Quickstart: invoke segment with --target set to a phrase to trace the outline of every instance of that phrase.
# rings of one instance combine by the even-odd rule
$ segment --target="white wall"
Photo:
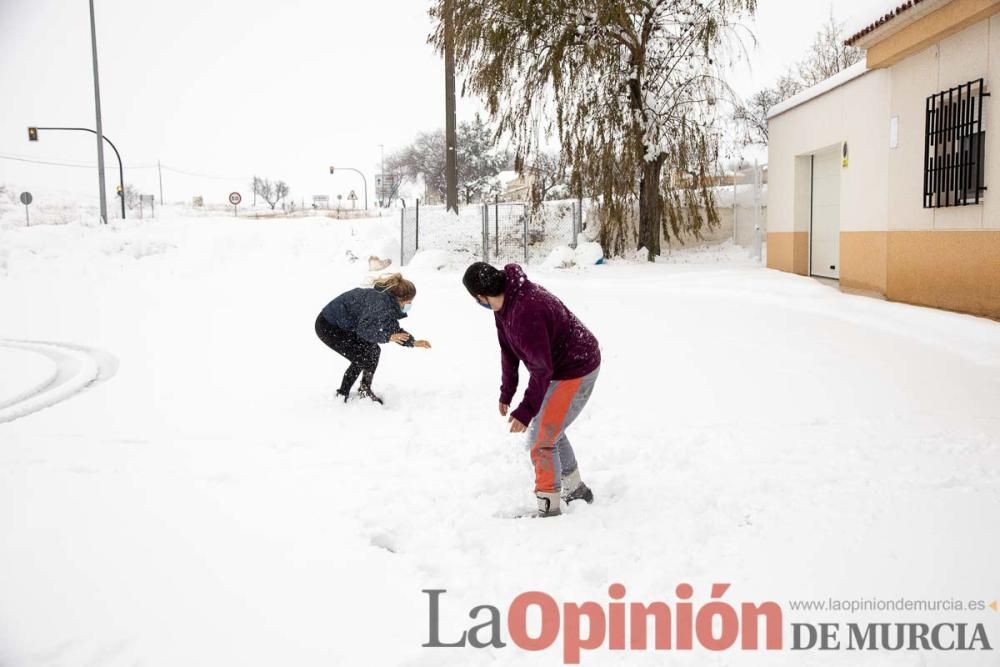
[[[997,16],[974,25],[909,58],[890,68],[891,80],[890,114],[900,117],[899,147],[890,153],[890,188],[894,201],[889,222],[889,230],[972,230],[987,227],[1000,228],[996,219],[1000,209],[997,199],[997,170],[993,164],[994,156],[1000,156],[1000,128],[996,121],[998,115],[993,107],[1000,98],[986,98],[984,119],[987,135],[986,184],[988,188],[983,205],[934,209],[922,209],[922,198],[926,98],[941,91],[981,78],[986,78],[988,92],[994,88],[991,84],[1000,62],[1000,20]]]
[[[849,166],[841,171],[840,211],[842,231],[884,231],[889,209],[888,159],[889,107],[888,71],[875,70],[770,119],[769,126],[769,231],[808,231],[808,214],[803,212],[801,191],[804,186],[802,168],[796,169],[796,158],[816,153],[847,140],[849,152]]]
[[[771,178],[769,231],[808,231],[808,218],[803,225],[803,173],[796,173],[795,157],[816,153],[827,146],[847,140],[849,148],[849,167],[841,172],[841,231],[1000,229],[1000,141],[1000,87],[995,85],[1000,79],[1000,14],[974,25],[885,70],[875,70],[770,119],[769,169]],[[926,99],[937,92],[984,77],[987,90],[999,93],[985,100],[984,121],[987,139],[985,178],[987,189],[983,205],[934,209],[923,209],[923,183]],[[889,149],[889,126],[891,117],[898,116],[898,147]]]

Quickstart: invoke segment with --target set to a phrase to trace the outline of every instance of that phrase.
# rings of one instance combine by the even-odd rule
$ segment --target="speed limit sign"
[[[229,201],[232,205],[237,206],[241,203],[242,199],[240,193],[236,192],[232,192],[229,196]]]

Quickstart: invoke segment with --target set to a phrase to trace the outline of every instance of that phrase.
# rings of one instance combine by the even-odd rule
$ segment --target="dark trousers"
[[[364,340],[352,331],[346,330],[329,323],[321,313],[317,318],[315,325],[316,334],[323,343],[351,362],[343,377],[340,391],[345,394],[349,392],[359,375],[362,375],[361,386],[370,388],[374,373],[377,369],[380,357],[380,348],[378,344]]]

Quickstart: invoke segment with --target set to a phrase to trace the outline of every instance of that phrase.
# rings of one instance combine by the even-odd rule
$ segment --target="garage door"
[[[839,148],[813,155],[812,182],[812,208],[810,242],[810,274],[816,276],[839,279],[840,192],[841,157]]]

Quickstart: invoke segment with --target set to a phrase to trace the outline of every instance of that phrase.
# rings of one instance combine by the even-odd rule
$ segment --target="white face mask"
[[[403,304],[401,307],[402,312],[405,313],[409,313],[411,309],[412,305],[412,303],[406,303],[408,304]]]

